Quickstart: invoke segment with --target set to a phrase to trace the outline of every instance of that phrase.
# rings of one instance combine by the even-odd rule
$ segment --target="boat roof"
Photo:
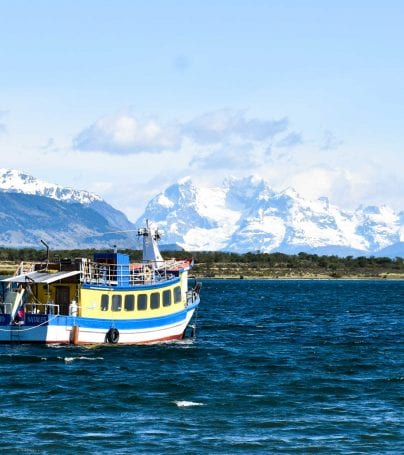
[[[2,282],[21,283],[31,282],[38,283],[48,284],[70,277],[80,274],[80,270],[75,270],[73,271],[65,271],[52,273],[42,272],[35,271],[12,277],[1,280]]]

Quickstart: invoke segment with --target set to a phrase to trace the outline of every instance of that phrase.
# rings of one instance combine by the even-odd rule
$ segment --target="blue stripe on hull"
[[[105,334],[112,328],[118,329],[120,333],[119,343],[126,344],[134,344],[154,342],[162,340],[180,339],[194,311],[199,303],[199,299],[183,310],[170,315],[151,318],[124,320],[105,319],[105,320],[89,318],[53,315],[41,315],[46,321],[36,325],[30,325],[26,324],[15,326],[0,324],[0,343],[49,343],[64,344],[75,343],[72,330],[74,326],[78,327],[79,336],[76,344],[101,344],[106,343]]]
[[[169,315],[151,318],[122,320],[120,319],[102,319],[66,316],[58,316],[54,319],[49,321],[48,325],[52,326],[56,325],[61,326],[72,326],[76,325],[80,327],[92,329],[104,329],[112,327],[122,330],[149,329],[181,323],[186,317],[188,312],[196,308],[197,304],[188,306],[185,310]]]

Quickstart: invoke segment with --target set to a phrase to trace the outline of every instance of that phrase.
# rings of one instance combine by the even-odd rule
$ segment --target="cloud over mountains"
[[[284,140],[283,146],[287,147],[291,143],[296,144],[299,138],[298,133],[288,131],[290,123],[286,117],[274,120],[264,120],[257,118],[248,118],[245,112],[229,109],[222,109],[200,115],[187,122],[177,122],[165,123],[152,118],[144,119],[130,113],[122,113],[111,116],[102,117],[80,132],[73,140],[73,147],[78,150],[85,151],[96,151],[114,154],[135,154],[143,152],[158,153],[180,149],[186,140],[198,145],[214,146],[233,145],[243,146],[257,143],[266,143],[283,133],[288,132]]]
[[[175,148],[179,146],[179,134],[176,126],[159,124],[156,120],[152,119],[142,120],[132,115],[126,114],[118,114],[118,115],[101,118],[78,134],[73,141],[74,148],[85,151],[98,151],[115,154],[134,154],[143,152],[158,153],[164,150]]]
[[[156,117],[146,117],[129,110],[102,117],[79,132],[74,138],[71,147],[84,163],[94,160],[94,155],[109,167],[106,172],[97,168],[97,179],[101,180],[102,187],[108,188],[105,184],[112,176],[111,162],[119,173],[119,181],[127,180],[122,189],[117,188],[117,177],[110,194],[102,194],[127,211],[131,204],[130,200],[120,204],[135,187],[138,195],[139,185],[149,195],[185,175],[192,175],[197,181],[217,184],[227,175],[231,174],[240,178],[249,174],[255,174],[268,179],[275,188],[281,190],[289,186],[294,187],[305,197],[314,198],[326,195],[334,202],[348,209],[354,209],[361,204],[380,204],[389,201],[397,207],[401,207],[400,196],[396,189],[401,179],[390,175],[380,163],[380,157],[374,154],[368,154],[366,149],[356,150],[354,156],[350,150],[350,145],[329,127],[311,132],[295,125],[286,115],[273,118],[255,114],[239,109],[222,108],[198,114],[184,120],[163,120]],[[98,190],[100,184],[96,183],[92,187]],[[382,164],[387,164],[387,155]],[[101,177],[103,172],[108,174]]]

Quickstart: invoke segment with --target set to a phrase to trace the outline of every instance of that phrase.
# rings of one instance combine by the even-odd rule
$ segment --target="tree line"
[[[334,255],[320,255],[301,252],[293,255],[281,253],[272,253],[250,252],[242,254],[216,251],[189,252],[183,251],[164,251],[163,256],[177,259],[193,257],[196,264],[203,264],[208,267],[217,264],[250,264],[255,267],[263,266],[275,268],[304,270],[302,269],[317,270],[321,269],[331,271],[344,270],[351,271],[365,269],[378,269],[398,273],[404,272],[404,261],[402,257],[391,258],[387,257],[361,256],[356,257],[352,256],[341,257]],[[0,261],[44,261],[48,259],[45,250],[30,248],[15,249],[11,248],[0,248]],[[91,258],[93,254],[101,251],[94,249],[76,249],[72,250],[53,250],[49,252],[49,261],[58,262],[64,259],[73,259],[83,257]],[[143,253],[139,250],[124,249],[119,252],[129,254],[133,261],[140,261]]]

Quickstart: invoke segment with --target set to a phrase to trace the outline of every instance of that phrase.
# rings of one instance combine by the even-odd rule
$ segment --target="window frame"
[[[133,294],[128,294],[126,295],[125,296],[124,303],[123,307],[125,312],[131,312],[135,310],[135,295]],[[128,308],[128,306],[132,307],[130,308]],[[128,304],[129,302],[129,305]]]
[[[150,309],[154,310],[160,308],[161,294],[160,292],[152,292],[150,295]]]
[[[138,311],[146,311],[148,308],[148,294],[144,293],[142,294],[138,294],[137,296],[136,303],[136,307]],[[139,300],[143,300],[144,297],[144,301],[139,302],[141,301]],[[140,305],[141,302],[141,307]],[[141,297],[142,299],[140,299]]]
[[[162,291],[162,305],[163,307],[167,307],[171,306],[172,302],[172,294],[171,289],[167,289]],[[167,301],[167,297],[168,295],[168,299]]]
[[[174,304],[177,304],[182,302],[182,293],[181,286],[175,286],[173,290],[174,298]]]
[[[111,311],[116,312],[118,312],[122,310],[122,295],[118,294],[114,294],[112,295],[111,304]]]
[[[107,294],[102,294],[101,297],[100,303],[100,307],[101,311],[108,311],[109,309],[109,295]]]

